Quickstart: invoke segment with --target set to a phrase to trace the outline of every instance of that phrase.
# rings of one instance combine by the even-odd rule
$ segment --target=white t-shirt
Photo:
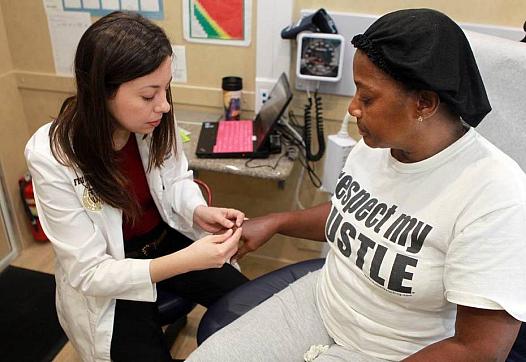
[[[516,319],[526,321],[526,177],[518,165],[471,128],[463,137],[441,152],[425,160],[414,163],[401,163],[392,157],[389,149],[371,149],[361,140],[350,154],[338,181],[326,227],[326,237],[331,248],[317,286],[317,299],[321,315],[329,333],[338,344],[350,347],[379,358],[400,360],[428,345],[453,335],[457,304],[485,309],[504,309]]]

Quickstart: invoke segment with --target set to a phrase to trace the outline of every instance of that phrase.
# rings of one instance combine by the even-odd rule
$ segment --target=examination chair
[[[259,277],[237,288],[213,304],[205,313],[198,327],[197,340],[199,345],[214,333],[280,291],[296,280],[302,277],[308,273],[320,269],[323,265],[326,259],[314,259],[301,262],[287,266]],[[523,323],[518,336],[506,362],[526,362],[526,324]]]
[[[169,347],[171,347],[179,333],[186,324],[187,322],[187,314],[193,310],[196,304],[183,298],[171,291],[159,287],[157,290],[157,303],[159,311],[161,323],[162,326],[167,326],[164,332],[165,337]]]
[[[193,310],[196,304],[181,297],[172,291],[158,286],[157,291],[157,303],[162,327],[163,326],[167,326],[164,333],[167,343],[171,347],[180,331],[187,324],[187,314]],[[206,200],[208,205],[212,205],[212,194],[210,189],[207,184],[200,180],[194,178],[194,180],[199,186]]]
[[[521,166],[522,170],[526,172],[526,149],[525,145],[526,123],[526,107],[524,107],[524,94],[526,94],[526,83],[524,79],[526,72],[526,43],[499,38],[474,32],[465,32],[471,45],[484,82],[492,110],[476,129],[479,132],[511,157]],[[508,357],[506,362],[526,362],[526,323],[522,323],[521,329],[514,345]],[[525,37],[522,41],[526,41]]]
[[[472,32],[465,32],[471,45],[485,84],[489,99],[493,109],[476,129],[483,135],[518,162],[522,169],[526,171],[525,135],[526,131],[526,110],[523,99],[526,92],[526,83],[524,79],[526,72],[526,43],[504,39]],[[321,268],[325,259],[316,259],[291,265],[267,274],[241,286],[225,296],[208,309],[202,319],[198,329],[197,341],[199,345],[212,334],[284,288],[291,283],[309,272]],[[506,362],[526,362],[526,323],[523,323],[518,336]]]
[[[308,273],[320,269],[323,265],[326,259],[320,258],[301,262],[287,266],[264,275],[240,286],[223,297],[211,306],[206,311],[199,325],[197,335],[197,340],[198,346],[211,335],[275,294],[283,289],[296,280],[302,277]]]

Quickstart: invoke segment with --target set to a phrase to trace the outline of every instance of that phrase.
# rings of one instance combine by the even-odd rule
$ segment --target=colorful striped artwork
[[[250,16],[251,0],[183,0],[183,2],[187,18],[185,22],[188,26],[188,36],[190,41],[196,40],[222,41],[226,43],[231,42],[249,42],[248,35],[247,20]],[[236,44],[240,46],[246,44]]]
[[[196,19],[206,34],[207,38],[224,39],[234,39],[239,40],[243,39],[243,10],[244,0],[194,0],[194,14]]]

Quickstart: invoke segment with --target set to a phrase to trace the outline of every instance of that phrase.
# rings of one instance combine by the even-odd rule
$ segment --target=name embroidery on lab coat
[[[83,206],[87,209],[91,211],[101,211],[102,209],[102,203],[100,199],[93,193],[91,188],[90,187],[86,187],[83,194],[82,200]]]

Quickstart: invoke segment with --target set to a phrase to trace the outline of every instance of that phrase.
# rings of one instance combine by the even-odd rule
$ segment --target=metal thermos
[[[223,100],[224,104],[225,118],[227,120],[239,120],[241,111],[241,98],[242,82],[242,78],[235,76],[228,76],[222,78]]]

